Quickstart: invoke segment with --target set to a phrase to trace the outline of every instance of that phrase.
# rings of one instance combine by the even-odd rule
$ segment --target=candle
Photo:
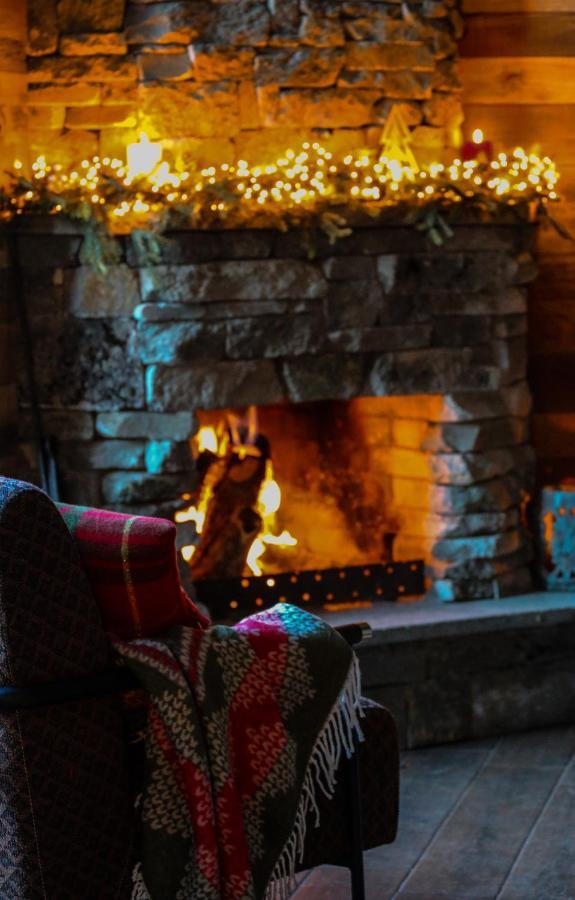
[[[483,162],[490,162],[493,157],[493,147],[492,143],[484,138],[483,131],[478,128],[473,131],[471,141],[466,141],[462,147],[462,161],[476,160]]]
[[[139,142],[127,145],[127,172],[130,180],[140,176],[150,174],[157,166],[160,162],[162,157],[162,147],[160,143],[152,143],[144,132],[141,132]]]

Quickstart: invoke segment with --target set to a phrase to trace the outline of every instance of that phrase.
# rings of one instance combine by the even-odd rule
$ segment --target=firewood
[[[214,458],[202,480],[200,501],[208,500],[206,516],[199,542],[190,563],[192,577],[195,581],[210,578],[241,577],[244,573],[247,555],[253,541],[261,530],[262,520],[257,508],[257,500],[266,471],[266,455],[261,453],[244,455],[241,447],[231,447],[224,456]]]

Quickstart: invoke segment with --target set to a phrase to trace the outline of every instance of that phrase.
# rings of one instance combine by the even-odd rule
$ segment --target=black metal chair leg
[[[348,763],[349,829],[350,847],[350,862],[352,893],[352,900],[365,900],[365,887],[363,857],[363,843],[361,797],[360,766],[357,737],[355,740],[355,751]]]

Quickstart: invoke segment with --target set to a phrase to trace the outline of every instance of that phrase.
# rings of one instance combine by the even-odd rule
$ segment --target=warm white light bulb
[[[472,139],[475,144],[480,144],[484,141],[484,136],[483,132],[480,128],[476,128],[472,134]]]

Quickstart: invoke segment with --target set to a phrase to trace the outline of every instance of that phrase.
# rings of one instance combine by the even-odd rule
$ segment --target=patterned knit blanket
[[[359,705],[358,662],[344,639],[315,616],[284,603],[246,619],[234,627],[216,626],[207,629],[177,628],[161,638],[115,643],[119,654],[149,692],[150,702],[146,740],[147,775],[139,803],[141,816],[141,863],[136,867],[134,897],[161,900],[283,900],[289,893],[309,823],[317,825],[316,790],[331,793],[342,750],[351,754],[354,733],[361,737],[357,716]]]

